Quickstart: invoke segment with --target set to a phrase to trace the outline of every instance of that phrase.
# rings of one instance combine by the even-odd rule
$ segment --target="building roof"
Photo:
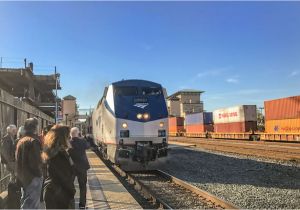
[[[192,89],[185,89],[178,91],[171,95],[166,98],[169,99],[173,99],[177,97],[178,95],[185,94],[192,94],[190,93],[195,94],[199,94],[204,93],[204,91]]]
[[[71,95],[68,95],[63,98],[65,100],[76,100],[76,98],[75,97]]]
[[[54,74],[52,75],[34,75],[32,70],[28,67],[24,68],[0,68],[0,87],[6,90],[7,91],[11,94],[17,97],[22,97],[24,94],[24,88],[27,88],[30,83],[43,94],[51,92],[55,89],[56,85],[56,79]],[[61,89],[60,84],[58,81],[58,89]]]
[[[55,105],[56,97],[53,91],[56,89],[56,76],[58,76],[54,74],[46,75],[35,75],[33,71],[33,65],[31,62],[30,65],[23,68],[0,68],[0,88],[6,91],[15,97],[21,98],[26,101],[30,104],[40,109],[45,113],[49,115],[52,115],[55,109]],[[58,79],[57,84],[57,88],[61,89],[60,83]]]

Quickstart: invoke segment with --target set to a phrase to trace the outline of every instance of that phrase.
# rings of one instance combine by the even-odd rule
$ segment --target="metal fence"
[[[41,131],[41,129],[49,124],[54,123],[54,119],[44,113],[37,108],[13,96],[4,90],[0,89],[0,138],[1,140],[6,133],[6,127],[11,124],[15,124],[18,127],[24,125],[26,119],[30,117],[36,117],[39,122],[38,130]],[[7,189],[8,184],[10,180],[10,173],[6,169],[5,165],[0,164],[0,193]],[[0,151],[1,149],[1,143],[0,145]]]
[[[4,164],[0,164],[0,193],[1,193],[6,190],[7,190],[8,184],[10,180],[10,174],[6,169],[5,165]]]

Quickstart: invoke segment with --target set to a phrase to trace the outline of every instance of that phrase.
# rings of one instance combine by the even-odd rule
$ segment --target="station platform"
[[[88,171],[87,192],[87,201],[86,205],[88,209],[143,209],[138,203],[120,182],[95,153],[91,151],[87,151],[88,159],[91,167]],[[79,209],[78,208],[79,200],[79,186],[76,179],[75,185],[76,187],[75,204],[75,208]]]

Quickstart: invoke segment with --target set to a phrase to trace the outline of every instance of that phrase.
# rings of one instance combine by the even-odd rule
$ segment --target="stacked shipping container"
[[[228,108],[215,110],[213,113],[214,129],[215,133],[240,133],[253,131],[257,130],[257,118],[256,105],[240,105],[242,106],[237,106]]]
[[[213,130],[213,116],[212,112],[205,112],[201,113],[195,113],[186,115],[185,122],[186,135],[193,134],[202,133],[207,131],[212,132]]]
[[[178,134],[179,133],[185,132],[184,131],[184,118],[182,117],[169,117],[169,135],[173,136]]]
[[[294,97],[290,97],[279,99],[267,101],[264,102],[265,110],[265,131],[268,133],[293,133],[297,134],[300,133],[300,96],[292,96]]]

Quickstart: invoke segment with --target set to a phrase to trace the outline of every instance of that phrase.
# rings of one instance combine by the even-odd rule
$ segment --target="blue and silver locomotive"
[[[168,128],[168,114],[163,87],[159,84],[153,82],[142,80],[124,80],[110,84],[105,88],[103,96],[96,107],[93,112],[93,135],[103,155],[112,162],[121,165],[122,168],[133,169],[142,165],[145,166],[153,164],[160,158],[167,156],[168,140],[167,134]]]

